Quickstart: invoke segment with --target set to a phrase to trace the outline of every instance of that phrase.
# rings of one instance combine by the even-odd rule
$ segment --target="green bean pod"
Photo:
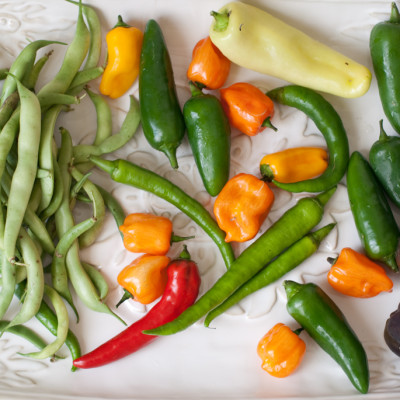
[[[395,2],[392,2],[391,9],[391,14],[389,20],[380,22],[373,27],[370,34],[370,52],[374,70],[378,86],[379,94],[384,112],[390,123],[397,133],[400,134],[400,83],[398,77],[400,69],[400,50],[398,44],[400,40],[400,15]]]
[[[333,188],[315,197],[303,197],[291,208],[284,213],[277,221],[242,252],[231,266],[202,297],[171,322],[150,330],[144,331],[144,333],[154,335],[168,335],[176,333],[185,329],[201,318],[224,301],[246,282],[256,274],[283,251],[305,235],[322,220],[324,210],[324,206],[337,188]]]
[[[348,195],[353,216],[362,244],[368,257],[385,264],[395,272],[399,270],[396,258],[396,254],[399,242],[400,232],[381,185],[375,175],[372,168],[366,159],[358,151],[354,151],[350,158],[347,175],[347,183]]]
[[[194,84],[190,81],[190,88],[193,96],[184,104],[183,111],[189,141],[197,167],[206,190],[212,196],[217,196],[229,179],[230,165],[230,125],[219,100],[213,94],[205,94]]]
[[[278,103],[293,107],[303,112],[313,121],[324,137],[327,145],[329,156],[329,161],[327,169],[318,177],[298,182],[290,183],[283,183],[273,180],[273,183],[278,187],[291,192],[319,192],[327,190],[336,185],[344,176],[347,168],[349,157],[349,145],[347,135],[341,119],[337,112],[332,106],[323,96],[311,89],[300,86],[292,85],[277,88],[267,93],[269,97]]]
[[[400,208],[400,136],[388,136],[383,128],[383,122],[381,119],[380,124],[380,135],[378,140],[371,146],[369,154],[369,162],[376,176],[382,185],[389,198]]]
[[[305,284],[301,284],[291,281],[285,281],[284,286],[288,297],[287,308],[289,313],[309,334],[318,344],[321,348],[329,354],[342,368],[356,389],[362,393],[367,393],[369,385],[369,372],[367,356],[361,343],[350,326],[342,312],[320,287],[312,283]]]
[[[331,231],[336,224],[332,223],[314,232],[308,234],[296,242],[260,271],[238,289],[222,303],[211,311],[207,316],[205,320],[204,325],[208,327],[211,321],[249,295],[266,286],[276,281],[299,265],[316,252],[321,242]]]
[[[235,258],[231,245],[225,241],[225,233],[221,230],[216,222],[205,208],[197,201],[171,182],[157,174],[149,170],[122,159],[111,161],[93,156],[89,159],[97,166],[110,174],[111,178],[117,182],[123,183],[149,192],[167,201],[175,206],[189,217],[208,234],[218,247],[228,269]]]
[[[167,47],[160,27],[155,20],[149,20],[145,29],[140,62],[139,83],[139,94],[143,131],[147,140],[152,147],[166,154],[173,168],[178,168],[178,163],[176,157],[176,150],[182,142],[185,131],[185,125],[183,116],[177,95],[171,62]]]

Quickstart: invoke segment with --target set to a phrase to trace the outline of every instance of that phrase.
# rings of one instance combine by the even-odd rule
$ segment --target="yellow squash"
[[[214,20],[209,33],[212,41],[226,57],[234,63],[246,68],[285,80],[292,83],[346,98],[353,98],[361,96],[367,92],[370,86],[371,78],[371,73],[368,68],[310,37],[303,32],[289,25],[259,8],[239,2],[231,2],[217,12],[212,12]]]

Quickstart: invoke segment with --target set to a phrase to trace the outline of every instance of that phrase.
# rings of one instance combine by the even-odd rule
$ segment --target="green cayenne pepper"
[[[292,281],[284,281],[284,287],[288,298],[287,305],[287,309],[290,315],[301,325],[323,350],[327,352],[342,368],[356,389],[362,393],[367,393],[369,386],[369,371],[366,353],[361,343],[352,329],[341,311],[322,289],[313,283],[302,284]]]
[[[229,178],[230,164],[230,125],[219,100],[213,94],[204,94],[194,83],[189,82],[192,96],[185,104],[183,108],[183,113],[187,129],[188,140],[192,150],[195,161],[205,188],[211,196],[217,196]]]
[[[396,132],[400,134],[400,80],[398,79],[400,70],[400,49],[399,45],[400,39],[400,15],[395,2],[392,2],[391,9],[391,14],[388,21],[383,21],[375,25],[371,31],[370,36],[370,52],[374,70],[378,85],[379,93],[384,112],[386,116]]]
[[[293,183],[281,183],[273,180],[273,183],[278,187],[291,192],[319,192],[327,190],[337,184],[345,174],[349,158],[349,145],[347,135],[341,119],[337,112],[333,107],[323,96],[311,89],[305,87],[294,85],[289,85],[271,90],[267,94],[271,99],[285,105],[293,107],[303,112],[313,121],[324,137],[328,148],[329,156],[329,163],[327,169],[319,176],[315,178]]]
[[[398,266],[396,260],[396,252],[399,244],[400,232],[382,187],[374,173],[372,168],[366,159],[358,151],[354,151],[350,158],[347,175],[347,183],[348,195],[351,209],[358,232],[367,256],[374,260],[384,263],[394,271],[398,272]]]
[[[177,96],[172,66],[168,50],[160,27],[155,20],[149,20],[146,26],[144,34],[140,63],[139,76],[139,94],[143,132],[147,140],[152,147],[165,153],[169,160],[173,168],[177,168],[176,150],[180,145],[185,133],[185,126],[182,111]]]
[[[374,171],[376,176],[382,185],[390,199],[400,208],[400,136],[388,136],[383,128],[383,122],[381,119],[380,124],[380,135],[378,140],[371,146],[369,154],[369,159],[371,166]]]

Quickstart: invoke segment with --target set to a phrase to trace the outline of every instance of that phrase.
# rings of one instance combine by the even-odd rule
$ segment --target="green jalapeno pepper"
[[[194,84],[190,81],[190,88],[193,96],[186,102],[183,108],[183,113],[187,129],[188,138],[196,164],[207,192],[212,196],[216,196],[221,190],[229,178],[230,162],[230,125],[219,100],[214,96],[210,94],[205,94]]]
[[[400,208],[400,137],[396,136],[388,136],[383,128],[383,122],[381,119],[380,124],[380,134],[379,139],[371,146],[369,154],[369,159],[371,166],[389,198]]]
[[[327,169],[318,177],[298,182],[290,183],[282,183],[272,180],[276,186],[288,191],[295,192],[319,192],[327,190],[337,184],[342,178],[346,171],[349,158],[349,147],[347,135],[340,117],[336,111],[328,101],[318,93],[311,89],[300,86],[292,85],[277,88],[267,93],[270,98],[282,104],[294,107],[303,112],[312,120],[325,138],[329,154],[329,163]]]
[[[155,20],[149,20],[145,29],[142,47],[139,72],[139,93],[143,132],[147,140],[152,147],[165,153],[169,160],[173,168],[177,168],[176,150],[179,146],[184,136],[185,128],[183,116],[177,96],[170,56],[160,27]]]
[[[367,393],[369,385],[369,371],[366,353],[361,343],[352,329],[341,311],[333,301],[322,289],[313,283],[302,284],[292,281],[284,281],[284,287],[288,298],[287,305],[287,309],[290,315],[301,325],[323,350],[327,352],[342,368],[356,389],[362,393]]]
[[[296,205],[286,211],[283,215],[236,258],[227,272],[219,278],[211,288],[191,306],[173,321],[143,333],[155,335],[169,335],[184,330],[220,304],[276,257],[283,251],[305,235],[315,226],[319,223],[323,216],[324,206],[334,192],[336,187],[316,196],[301,198]]]
[[[390,19],[376,24],[371,31],[369,44],[373,67],[376,76],[380,97],[384,112],[386,116],[396,132],[400,134],[400,81],[398,78],[400,70],[400,50],[399,46],[400,36],[400,15],[396,4],[392,2]]]
[[[366,159],[357,151],[354,151],[350,158],[347,175],[347,183],[348,195],[351,209],[358,232],[362,243],[368,257],[384,263],[394,271],[398,272],[398,266],[396,260],[396,253],[400,236],[400,232],[381,185],[376,177],[372,168]]]

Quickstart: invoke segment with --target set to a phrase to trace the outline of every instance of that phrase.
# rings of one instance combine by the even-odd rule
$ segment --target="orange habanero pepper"
[[[328,258],[328,261],[333,263],[327,277],[329,283],[334,289],[343,294],[354,297],[365,298],[373,297],[384,291],[388,292],[392,291],[393,285],[392,280],[388,277],[384,268],[371,260],[366,256],[350,248],[343,248],[340,253],[338,258],[334,259]]]
[[[262,368],[272,376],[280,378],[286,377],[294,372],[300,364],[306,351],[306,343],[297,335],[301,332],[301,328],[297,331],[293,331],[287,326],[281,323],[278,323],[272,328],[266,334],[259,342],[257,348],[258,355],[262,360]]]
[[[122,269],[117,278],[118,283],[127,291],[132,295],[135,300],[142,304],[148,304],[153,302],[163,294],[167,283],[167,267],[170,262],[170,258],[166,256],[158,256],[146,254],[139,257]]]
[[[172,242],[176,242],[191,238],[193,237],[181,237],[173,235],[172,231],[173,227],[172,223],[168,218],[147,213],[132,213],[126,217],[123,224],[119,228],[123,235],[123,242],[126,249],[135,253],[145,253],[155,255],[165,255],[169,250]]]
[[[195,46],[192,53],[192,59],[187,71],[187,76],[190,81],[202,84],[209,89],[218,89],[223,86],[229,74],[231,63],[211,41],[209,36],[200,40]]]
[[[274,199],[274,195],[267,183],[250,174],[240,173],[229,180],[225,185],[217,197],[214,204],[214,212],[218,225],[226,234],[225,241],[229,242],[233,241],[244,242],[253,238],[258,232],[262,223],[264,222],[272,206]]]
[[[108,54],[107,57],[107,64],[103,74],[99,89],[102,94],[114,99],[119,97],[128,91],[138,76],[139,70],[140,58],[143,40],[143,32],[137,28],[128,25],[124,23],[121,16],[118,16],[118,21],[114,28],[107,33],[106,38]]]
[[[299,147],[288,149],[278,152],[265,155],[261,160],[260,165],[260,171],[263,179],[270,182],[274,180],[283,183],[291,183],[313,178],[318,176],[324,172],[328,165],[328,153],[325,149],[316,147]]]
[[[232,126],[233,126],[243,133],[250,136],[255,136],[267,127],[269,127],[276,131],[277,129],[271,124],[270,120],[274,114],[274,103],[269,97],[258,88],[251,84],[243,82],[238,82],[226,88],[220,89],[221,103],[228,118]]]

